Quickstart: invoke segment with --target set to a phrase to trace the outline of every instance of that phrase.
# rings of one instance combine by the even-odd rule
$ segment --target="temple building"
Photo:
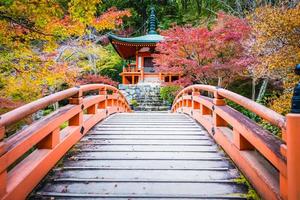
[[[108,38],[117,52],[123,59],[127,61],[120,76],[122,77],[122,84],[128,85],[126,84],[151,83],[156,83],[171,82],[179,79],[180,74],[168,73],[169,72],[161,73],[155,72],[154,67],[153,58],[153,54],[158,52],[155,51],[156,44],[164,39],[163,36],[159,35],[156,30],[156,19],[155,12],[154,8],[151,8],[151,12],[149,20],[149,26],[148,33],[145,35],[137,37],[126,38],[117,36],[113,34],[109,34]]]

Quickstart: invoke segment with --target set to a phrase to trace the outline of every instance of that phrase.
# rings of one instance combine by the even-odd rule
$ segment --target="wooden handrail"
[[[218,87],[206,85],[192,85],[180,91],[173,103],[172,108],[172,112],[181,112],[189,115],[205,127],[210,134],[232,159],[235,163],[248,179],[258,192],[264,199],[288,199],[287,188],[287,147],[285,141],[289,136],[286,130],[286,118],[272,110],[247,98],[230,91]],[[225,99],[232,101],[251,111],[270,123],[282,129],[282,140],[273,135],[269,132],[261,127],[255,122],[245,116],[232,108],[226,105]],[[208,92],[209,96],[203,96],[204,92]]]
[[[48,172],[71,147],[78,141],[97,123],[111,114],[119,112],[132,112],[126,99],[118,89],[109,85],[99,84],[90,84],[68,89],[48,96],[18,108],[2,115],[0,121],[0,195],[0,199],[24,199]],[[3,139],[6,127],[41,109],[64,99],[69,99],[69,104],[62,107],[43,118],[34,122],[26,128],[7,138]],[[98,95],[93,92],[91,96],[84,96],[84,92],[98,91]],[[59,126],[68,121],[68,126],[63,129]],[[112,94],[107,93],[112,90]]]
[[[77,88],[72,88],[53,94],[37,100],[15,109],[2,115],[1,114],[0,122],[0,126],[7,126],[20,120],[28,116],[29,115],[34,113],[50,105],[67,98],[72,96],[78,93],[79,89]]]
[[[198,91],[206,91],[214,94],[227,99],[232,101],[242,106],[252,112],[256,114],[269,122],[274,125],[280,127],[280,128],[285,130],[286,128],[285,117],[266,107],[243,96],[219,87],[207,85],[203,85],[199,84],[200,85],[193,85],[185,88],[179,92],[174,101],[174,102],[180,97],[184,94],[190,92],[197,90]]]
[[[281,128],[282,129],[286,129],[285,117],[274,111],[260,104],[245,97],[230,91],[220,88],[218,90],[217,88],[217,93],[221,96],[234,102],[240,105],[256,114],[272,124]]]
[[[85,92],[89,91],[105,89],[106,90],[118,91],[118,89],[112,86],[103,84],[87,84],[89,85],[84,85],[77,87],[72,88],[52,94],[43,98],[37,100],[15,109],[2,115],[1,114],[0,123],[0,127],[7,126],[20,120],[44,108],[57,102],[68,98],[71,97],[80,92]],[[122,98],[123,98],[127,101],[124,96],[123,93],[119,92]]]

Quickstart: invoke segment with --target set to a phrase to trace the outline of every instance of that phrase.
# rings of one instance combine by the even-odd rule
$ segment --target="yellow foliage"
[[[299,44],[300,38],[300,5],[294,8],[264,6],[255,10],[255,12],[248,16],[248,20],[253,30],[253,36],[255,39],[252,49],[258,60],[259,67],[266,69],[268,77],[282,80],[285,88],[284,94],[277,99],[273,101],[271,107],[277,112],[285,114],[290,111],[290,104],[293,88],[297,81],[297,79],[293,72],[294,66],[300,62],[300,48]]]
[[[86,64],[86,59],[79,59],[75,64],[65,60],[56,63],[57,49],[62,42],[66,42],[71,38],[79,38],[90,31],[86,28],[94,26],[98,30],[113,29],[122,24],[120,22],[122,17],[131,15],[128,11],[117,11],[116,9],[110,10],[97,17],[97,6],[101,4],[101,0],[91,0],[87,1],[77,0],[64,1],[50,0],[16,0],[12,1],[5,1],[0,3],[0,96],[28,102],[54,91],[56,91],[63,84],[74,85],[80,70],[88,70],[92,67]],[[91,53],[98,54],[99,52],[93,49],[88,41],[84,41],[80,46],[85,48],[83,50]]]
[[[270,108],[283,115],[285,115],[290,112],[291,104],[292,93],[290,92],[280,95],[276,100],[274,100],[270,106]]]

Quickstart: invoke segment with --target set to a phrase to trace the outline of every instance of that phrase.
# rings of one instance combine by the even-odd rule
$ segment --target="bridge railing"
[[[48,172],[76,142],[80,140],[96,123],[110,115],[117,112],[130,112],[131,110],[123,94],[114,87],[108,85],[98,84],[90,84],[68,89],[48,96],[18,108],[2,115],[0,119],[0,199],[25,199],[26,197]],[[5,128],[10,125],[21,120],[37,111],[62,100],[68,99],[68,104],[39,120],[34,122],[24,129],[11,136],[5,138],[6,133]],[[67,122],[68,126],[62,129],[61,125]]]
[[[230,157],[254,187],[264,199],[288,199],[287,172],[287,151],[286,138],[288,137],[286,129],[286,121],[285,117],[247,98],[227,90],[213,86],[203,85],[193,85],[182,90],[175,99],[172,108],[172,112],[179,112],[188,114],[205,127],[211,135]],[[258,124],[236,110],[226,105],[225,99],[232,101],[251,111],[265,120],[281,129],[282,133],[282,138],[278,138],[263,128]]]

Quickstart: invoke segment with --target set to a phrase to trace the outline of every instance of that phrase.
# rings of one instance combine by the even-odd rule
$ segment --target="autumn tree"
[[[193,83],[216,84],[222,87],[226,87],[229,82],[233,80],[236,75],[245,69],[245,63],[243,62],[243,48],[242,43],[249,35],[250,29],[245,20],[233,16],[227,15],[223,13],[219,13],[215,22],[210,29],[206,27],[181,27],[177,26],[169,30],[161,32],[165,36],[165,40],[158,44],[157,49],[160,53],[155,55],[156,70],[162,72],[180,72],[183,76],[182,80],[178,80],[185,85]]]
[[[262,86],[258,95],[257,99],[260,100],[264,94],[267,84],[272,80],[281,80],[285,89],[281,95],[272,102],[272,108],[277,111],[283,114],[289,113],[290,105],[290,101],[294,85],[297,81],[293,71],[295,65],[300,62],[300,47],[299,43],[300,39],[300,5],[293,7],[278,7],[266,6],[258,8],[251,14],[247,17],[252,30],[252,40],[248,48],[248,54],[254,58],[254,63],[250,64],[248,69],[251,76],[255,81],[254,86],[259,81],[263,82]]]
[[[76,78],[82,69],[77,66],[69,65],[69,60],[60,58],[62,52],[60,47],[66,44],[76,45],[89,49],[91,44],[96,44],[101,36],[96,34],[100,32],[104,33],[105,31],[115,29],[122,24],[122,18],[130,15],[129,11],[120,11],[114,8],[110,9],[106,12],[102,13],[97,13],[97,7],[101,5],[101,0],[82,1],[78,0],[65,1],[61,0],[31,0],[27,1],[19,0],[12,1],[9,0],[0,2],[0,71],[0,90],[1,96],[16,101],[31,101],[43,95],[55,90],[62,84],[75,85]]]
[[[111,85],[116,87],[118,86],[118,82],[116,82],[105,76],[98,75],[92,74],[86,74],[84,75],[83,75],[77,79],[77,84],[79,85],[95,83],[98,83]]]

